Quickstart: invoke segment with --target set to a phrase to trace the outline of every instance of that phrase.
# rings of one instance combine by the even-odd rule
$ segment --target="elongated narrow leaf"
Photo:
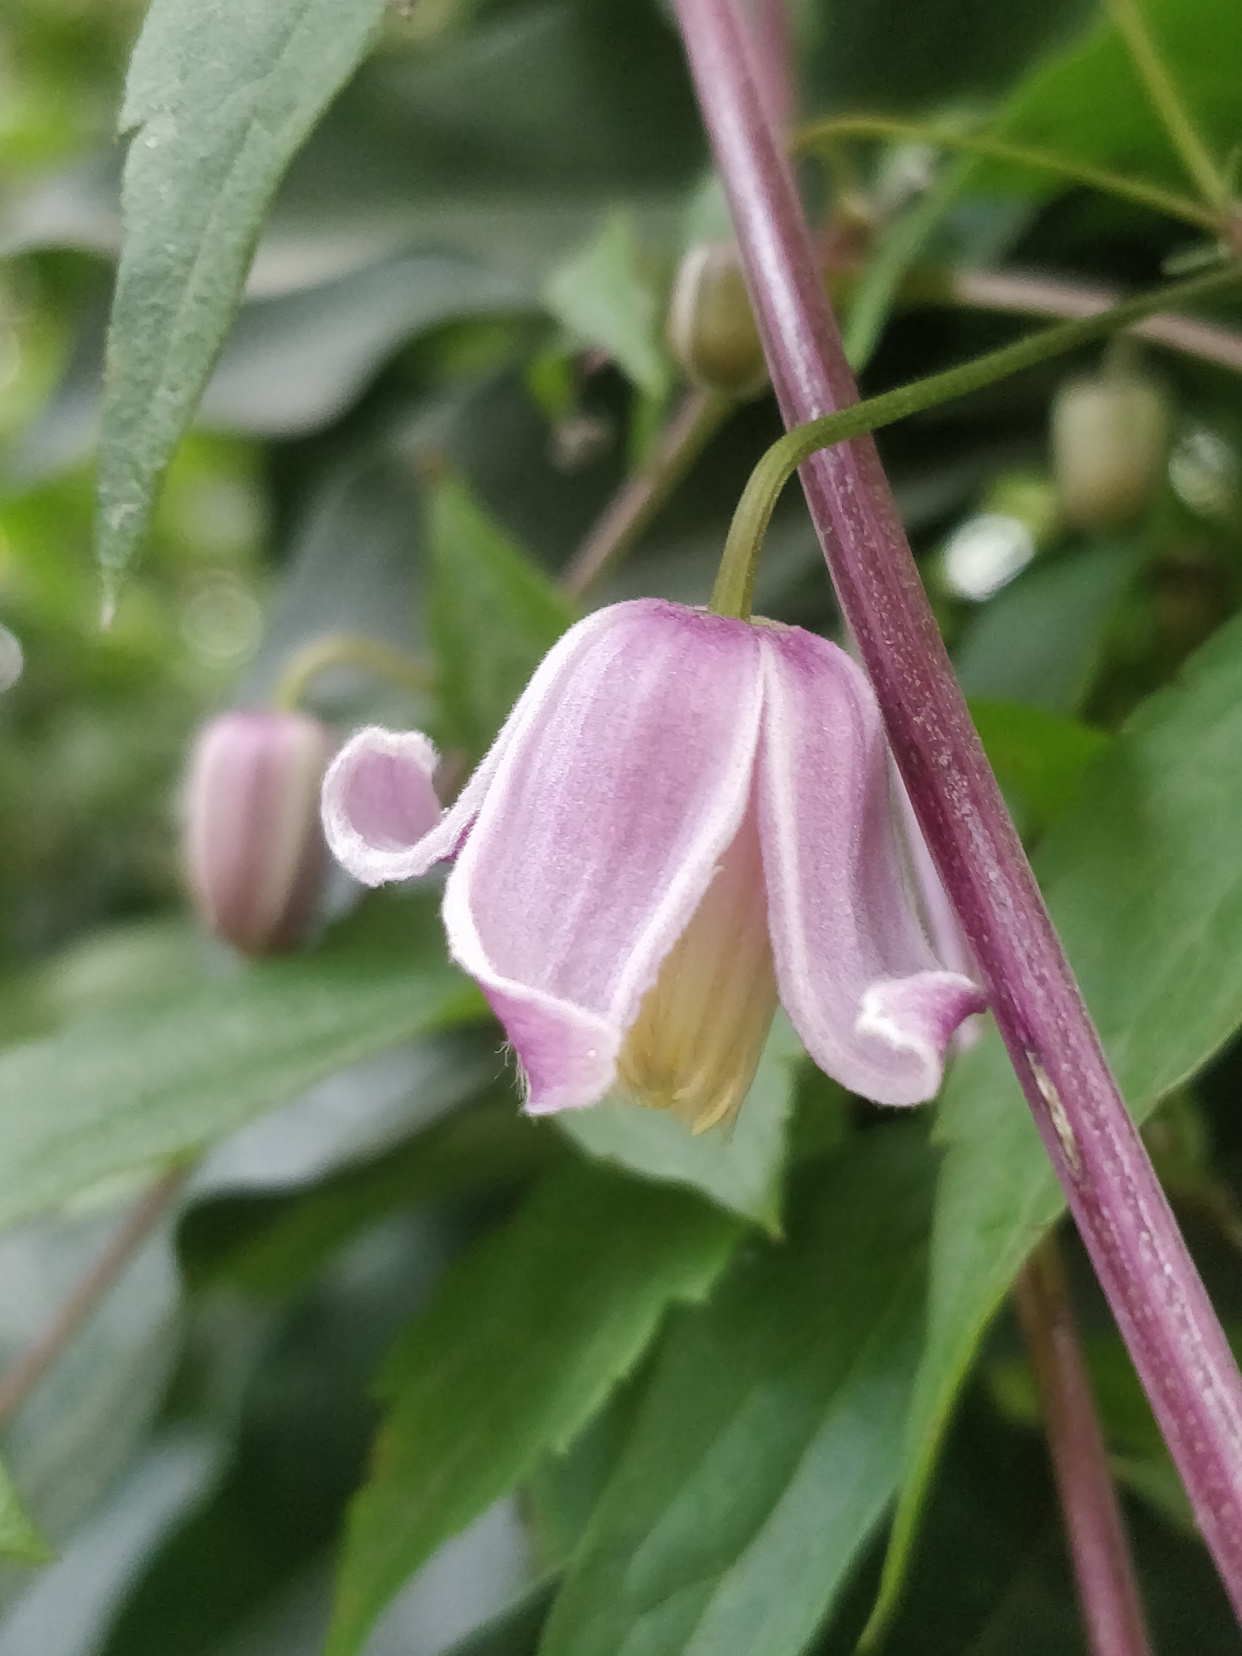
[[[429,524],[433,582],[429,619],[437,656],[445,739],[477,759],[487,747],[538,663],[575,618],[571,605],[479,506],[463,482],[451,477],[434,486]]]
[[[526,1474],[543,1451],[565,1447],[645,1350],[670,1302],[702,1297],[724,1266],[739,1233],[733,1221],[688,1195],[577,1165],[548,1176],[513,1223],[494,1233],[449,1275],[427,1315],[416,1323],[394,1353],[380,1381],[390,1409],[378,1442],[372,1479],[353,1503],[328,1656],[351,1656],[377,1614],[414,1568]]]
[[[1237,852],[1242,816],[1242,624],[1234,621],[1194,658],[1181,686],[1153,697],[1086,778],[1078,804],[1050,832],[1035,863],[1050,907],[1134,1115],[1142,1121],[1166,1093],[1201,1067],[1242,1024],[1242,861]],[[954,1402],[988,1323],[1035,1242],[1064,1209],[1061,1193],[997,1035],[992,1030],[953,1072],[941,1104],[940,1132],[949,1145],[937,1198],[927,1341],[909,1420],[903,1489],[880,1609],[886,1612],[899,1586],[930,1473]]]
[[[0,1057],[0,1225],[60,1203],[102,1177],[194,1151],[336,1070],[426,1031],[473,1015],[481,1007],[475,991],[446,961],[434,904],[423,901],[376,906],[383,930],[365,922],[335,944],[298,960],[233,968],[167,1000],[122,1007],[72,1025],[60,1034],[11,1049]]]
[[[918,1356],[923,1307],[925,1249],[935,1164],[917,1129],[897,1128],[873,1134],[806,1180],[788,1244],[741,1260],[707,1307],[681,1319],[662,1354],[628,1446],[571,1566],[540,1649],[546,1656],[799,1656],[890,1501],[900,1468],[900,1429]]]
[[[111,327],[99,465],[98,554],[107,579],[114,584],[143,537],[161,477],[195,408],[239,298],[265,212],[285,168],[324,108],[355,67],[384,11],[380,0],[154,0],[132,58],[120,126],[133,135],[125,169],[122,198],[123,242]]]

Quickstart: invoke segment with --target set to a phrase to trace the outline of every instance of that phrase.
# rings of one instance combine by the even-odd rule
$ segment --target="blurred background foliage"
[[[41,1337],[144,1190],[156,1198],[122,1269],[30,1393],[0,1403],[15,1491],[7,1491],[0,1656],[309,1656],[323,1647],[338,1566],[334,1653],[777,1656],[850,1650],[874,1602],[893,1492],[925,1493],[902,1448],[910,1389],[931,1360],[923,1331],[930,1225],[957,1236],[924,1121],[886,1119],[816,1074],[779,1023],[734,1136],[690,1140],[677,1124],[613,1101],[555,1128],[523,1121],[495,1027],[445,961],[432,901],[331,889],[322,936],[295,959],[247,966],[199,933],[181,893],[179,783],[193,730],[220,707],[266,703],[295,652],[328,634],[358,634],[431,663],[422,690],[342,661],[312,680],[308,703],[329,722],[419,724],[468,760],[480,755],[531,667],[576,611],[557,581],[688,394],[662,325],[681,252],[726,230],[674,30],[657,0],[419,0],[387,10],[374,47],[294,159],[271,208],[242,302],[107,631],[91,541],[105,333],[120,233],[117,110],[143,8],[129,0],[8,0],[0,30],[0,619],[22,642],[26,671],[0,701],[0,1220],[0,1356],[13,1365]],[[1220,362],[1149,344],[1052,363],[880,434],[896,495],[990,756],[1085,962],[1114,1038],[1194,948],[1206,1006],[1145,1013],[1149,1135],[1228,1328],[1242,1332],[1239,945],[1219,919],[1236,905],[1236,613],[1242,588],[1242,397],[1227,305]],[[1037,272],[1060,288],[1152,286],[1204,238],[1152,210],[994,167],[963,168],[924,144],[867,141],[802,174],[867,395],[966,359],[1035,325],[949,288],[960,271]],[[1088,0],[806,0],[792,9],[804,113],[994,118],[1026,140],[1181,185]],[[1013,1320],[984,1295],[946,1394],[957,1403],[886,1648],[913,1656],[1082,1651],[1029,1367]],[[1239,1637],[1122,1349],[1080,1259],[1070,1252],[1075,1288],[1158,1649],[1235,1652]],[[651,593],[702,603],[744,478],[780,427],[762,393],[729,410],[666,502],[584,601]],[[1157,397],[1160,433],[1123,510],[1072,509],[1049,447],[1053,403],[1106,373]],[[1231,7],[1165,4],[1148,7],[1221,156],[1240,139]],[[791,488],[771,527],[755,607],[834,636],[840,624],[805,508]],[[1136,774],[1190,802],[1131,845],[1125,791]],[[956,1145],[987,1082],[986,1056],[954,1077],[940,1140]],[[1144,930],[1123,927],[1155,879],[1192,894]],[[1017,1257],[1058,1211],[1032,1200]],[[1018,1127],[1009,1173],[1024,1194],[1030,1150]],[[1117,896],[1083,899],[1119,867]]]

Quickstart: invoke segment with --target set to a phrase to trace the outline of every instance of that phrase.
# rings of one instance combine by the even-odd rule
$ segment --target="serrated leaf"
[[[733,1221],[685,1194],[628,1180],[578,1163],[546,1178],[516,1218],[490,1236],[447,1276],[428,1313],[413,1325],[383,1371],[379,1389],[390,1407],[377,1444],[373,1473],[351,1508],[328,1656],[353,1656],[380,1610],[415,1568],[526,1474],[543,1452],[567,1445],[645,1350],[670,1303],[702,1297],[726,1263],[739,1233]]]
[[[144,536],[158,484],[197,403],[240,296],[265,211],[290,160],[327,104],[358,63],[384,11],[381,0],[153,0],[131,62],[120,126],[133,133],[122,188],[123,243],[111,324],[99,463],[97,553],[107,581],[114,585]]]
[[[10,1049],[0,1056],[0,1226],[63,1202],[90,1184],[115,1173],[191,1153],[334,1071],[418,1035],[472,1016],[481,1007],[476,990],[446,961],[434,903],[425,901],[389,904],[364,921],[318,952],[285,961],[240,966],[158,1003],[123,1006],[71,1025],[57,1035]]]
[[[787,1128],[792,1107],[796,1064],[806,1055],[782,1012],[766,1047],[750,1091],[734,1126],[696,1135],[666,1111],[650,1109],[622,1099],[607,1100],[587,1110],[565,1112],[557,1118],[557,1126],[590,1155],[646,1177],[687,1185],[724,1207],[774,1233],[779,1233]]]
[[[448,477],[434,484],[429,507],[429,535],[432,564],[432,587],[427,618],[436,654],[444,740],[476,759],[486,750],[541,659],[576,617],[569,603],[481,508],[460,478]]]
[[[873,1133],[805,1181],[788,1243],[742,1257],[705,1308],[679,1319],[657,1363],[633,1433],[569,1571],[540,1649],[543,1656],[798,1656],[814,1633],[891,1499],[900,1467],[900,1429],[918,1356],[922,1318],[926,1235],[936,1163],[917,1130],[897,1128]]]
[[[579,345],[602,348],[649,398],[658,402],[668,393],[671,374],[662,336],[663,312],[660,293],[639,245],[631,215],[614,211],[597,237],[583,250],[554,273],[547,286],[547,300],[553,313]]]
[[[1242,1024],[1242,864],[1237,851],[1242,805],[1242,623],[1235,620],[1193,658],[1181,684],[1152,698],[1087,776],[1077,805],[1051,829],[1034,862],[1049,906],[1133,1114],[1141,1123],[1167,1093],[1202,1067]],[[1062,1194],[996,1033],[992,1029],[954,1068],[942,1099],[939,1132],[948,1146],[937,1198],[927,1339],[907,1430],[904,1482],[877,1618],[887,1614],[898,1590],[940,1441],[983,1334],[1031,1248],[1064,1209]]]

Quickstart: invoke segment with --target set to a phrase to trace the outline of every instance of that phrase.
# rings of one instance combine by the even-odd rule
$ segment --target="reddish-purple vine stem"
[[[873,442],[865,436],[813,455],[800,475],[841,604],[879,698],[897,762],[936,863],[982,969],[994,1015],[1085,1244],[1193,1503],[1198,1521],[1238,1614],[1242,1618],[1242,1385],[1230,1351],[1115,1082],[966,709],[926,599]],[[746,31],[731,0],[675,0],[704,119],[730,203],[777,395],[788,426],[825,415],[857,398],[793,184],[749,61]]]
[[[1016,1286],[1017,1304],[1035,1372],[1078,1593],[1092,1656],[1151,1656],[1121,1513],[1111,1477],[1055,1235],[1049,1235],[1026,1263]]]

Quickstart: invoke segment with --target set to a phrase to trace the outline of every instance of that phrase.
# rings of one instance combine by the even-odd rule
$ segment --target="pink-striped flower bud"
[[[195,910],[208,929],[248,956],[289,950],[302,940],[316,912],[330,865],[319,819],[319,789],[336,741],[319,720],[297,712],[236,710],[213,719],[200,730],[191,752],[184,796],[184,867]]]

